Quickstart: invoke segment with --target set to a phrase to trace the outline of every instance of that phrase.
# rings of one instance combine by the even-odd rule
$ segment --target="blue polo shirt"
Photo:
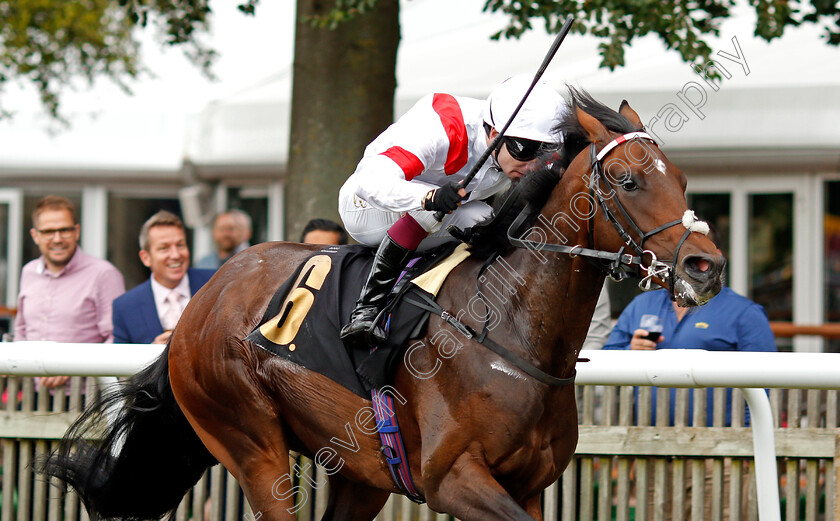
[[[657,349],[702,349],[710,351],[777,351],[775,340],[763,307],[736,293],[728,287],[723,287],[720,293],[703,306],[690,308],[679,323],[668,292],[664,289],[644,293],[634,298],[621,314],[608,340],[603,349],[628,349],[634,330],[639,329],[642,315],[653,314],[658,316],[663,327],[662,335],[663,340],[657,344]],[[713,410],[713,393],[710,389],[707,393],[707,425],[712,426]],[[731,389],[727,389],[726,406],[726,426],[731,424]],[[676,389],[671,389],[670,425],[674,424]],[[652,420],[655,424],[656,394],[654,390]],[[693,406],[693,391],[690,391],[689,411]],[[749,410],[745,416],[749,425]],[[693,423],[689,413],[688,425]]]

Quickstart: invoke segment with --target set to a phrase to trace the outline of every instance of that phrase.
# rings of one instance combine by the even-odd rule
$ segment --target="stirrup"
[[[349,322],[340,330],[340,339],[356,347],[365,344],[372,348],[377,346],[387,340],[387,334],[379,325],[382,312],[383,311],[374,306],[360,306],[359,310],[354,309]],[[376,311],[375,315],[358,316],[362,313],[365,308],[371,308],[372,311]]]

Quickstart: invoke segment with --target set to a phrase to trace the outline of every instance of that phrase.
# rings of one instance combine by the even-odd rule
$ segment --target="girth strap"
[[[373,410],[375,414],[375,418],[382,445],[380,449],[387,461],[393,480],[402,493],[411,500],[420,504],[425,503],[425,499],[417,490],[412,478],[402,438],[398,424],[392,398],[388,394],[380,393],[376,388],[371,390]]]
[[[470,326],[463,323],[450,313],[444,309],[433,299],[423,293],[413,293],[406,296],[404,300],[409,303],[439,316],[467,338],[480,343],[530,376],[547,385],[556,386],[564,386],[573,384],[575,380],[575,372],[570,378],[558,378],[544,372],[526,360],[487,337],[488,330],[486,327],[479,336]],[[417,301],[410,297],[419,296],[423,301]]]

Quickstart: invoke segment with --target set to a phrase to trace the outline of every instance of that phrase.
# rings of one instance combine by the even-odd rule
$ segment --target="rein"
[[[439,316],[469,340],[480,343],[502,358],[508,361],[528,375],[542,383],[551,386],[564,386],[574,384],[576,371],[570,377],[560,378],[551,375],[541,370],[528,361],[499,344],[488,337],[490,314],[486,312],[482,332],[478,333],[439,305],[434,299],[423,293],[416,293],[423,301],[417,301],[407,296],[404,300],[408,303],[435,314]],[[479,287],[479,281],[483,272],[487,269],[498,256],[498,252],[487,259],[479,271],[476,280],[476,293],[484,304],[485,308],[489,310]],[[583,358],[578,361],[589,361]]]
[[[613,280],[620,280],[627,277],[628,268],[637,267],[646,273],[639,285],[644,291],[651,290],[652,278],[668,279],[673,300],[677,258],[682,245],[692,232],[709,233],[708,225],[696,219],[692,210],[687,210],[682,217],[654,228],[646,233],[641,230],[617,198],[613,198],[619,212],[641,239],[637,242],[625,229],[614,213],[609,207],[601,189],[601,184],[604,179],[603,160],[609,152],[622,144],[635,139],[645,139],[656,143],[646,132],[633,132],[617,137],[597,153],[594,143],[590,148],[592,179],[590,195],[596,198],[598,205],[631,252],[625,252],[625,247],[621,247],[618,252],[613,252],[567,245],[533,241],[519,238],[521,226],[539,210],[528,203],[508,228],[508,239],[514,247],[567,254],[571,257],[581,256],[599,262],[599,268],[605,269]],[[530,376],[544,384],[552,386],[562,386],[574,384],[576,371],[570,377],[558,378],[547,373],[488,337],[490,316],[489,312],[485,313],[483,329],[478,333],[439,305],[433,298],[418,292],[421,301],[405,296],[406,302],[439,316],[469,340],[480,343]],[[678,243],[671,265],[658,260],[654,252],[644,249],[644,242],[651,237],[681,223],[687,228]],[[476,279],[476,293],[489,311],[479,286],[481,275],[499,256],[498,251],[487,259],[478,272]],[[588,228],[590,243],[594,245],[594,233],[591,217]],[[456,238],[469,238],[470,234],[457,230]],[[643,265],[643,258],[646,254],[652,258],[648,266]],[[508,208],[509,199],[502,208]],[[588,361],[579,357],[578,361]]]
[[[623,266],[641,265],[641,256],[635,256],[630,253],[625,253],[623,247],[617,252],[611,252],[586,248],[579,245],[570,246],[559,244],[540,242],[517,238],[519,234],[519,229],[526,220],[537,211],[528,204],[509,227],[509,241],[515,247],[537,251],[544,251],[568,254],[573,258],[577,256],[603,261],[609,261],[609,271],[611,275],[620,271]]]
[[[601,262],[598,267],[606,270],[612,279],[618,281],[627,277],[629,269],[637,267],[646,274],[638,285],[644,291],[652,290],[652,278],[668,279],[669,289],[673,299],[677,259],[682,245],[692,232],[708,233],[708,225],[696,219],[692,211],[687,210],[683,217],[663,224],[645,233],[638,226],[617,197],[612,197],[619,212],[635,234],[642,238],[637,242],[627,231],[608,205],[601,187],[605,177],[603,165],[604,158],[615,148],[634,139],[645,139],[656,145],[654,140],[645,132],[632,132],[618,137],[606,145],[598,152],[594,143],[590,147],[590,159],[591,171],[590,196],[597,200],[598,206],[632,253],[625,253],[625,246],[614,252],[584,248],[579,245],[571,246],[526,240],[519,238],[521,225],[538,210],[527,205],[510,227],[508,233],[509,240],[513,246],[532,250],[547,251],[568,254],[572,257],[579,256]],[[661,232],[682,223],[687,229],[679,241],[670,265],[658,260],[654,252],[644,249],[644,244],[647,239]],[[590,217],[588,228],[590,243],[594,245],[594,228]],[[643,259],[646,254],[652,259],[648,266],[644,266]],[[604,268],[603,261],[609,261],[608,265]]]

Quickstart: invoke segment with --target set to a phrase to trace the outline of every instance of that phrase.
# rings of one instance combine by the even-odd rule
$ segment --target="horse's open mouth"
[[[673,295],[677,304],[681,307],[687,307],[700,306],[705,304],[720,292],[722,285],[722,281],[719,276],[711,284],[707,283],[702,284],[705,286],[702,291],[697,291],[693,285],[680,277],[677,277],[673,291]]]
[[[713,256],[706,254],[688,254],[677,267],[676,280],[673,285],[673,295],[676,303],[682,307],[698,306],[703,305],[720,292],[723,282],[723,276],[726,259],[719,255]]]

